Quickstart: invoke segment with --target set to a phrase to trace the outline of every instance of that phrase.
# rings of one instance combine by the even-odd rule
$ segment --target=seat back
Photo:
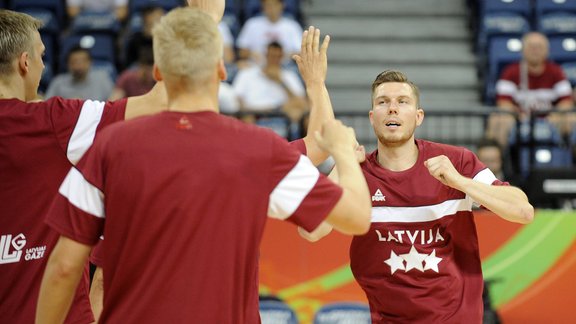
[[[486,75],[485,86],[485,101],[488,103],[493,104],[496,94],[495,85],[504,67],[509,64],[520,60],[522,56],[522,42],[520,38],[516,37],[507,37],[499,36],[491,39],[488,45],[488,68],[487,66],[488,74]]]
[[[62,22],[66,18],[65,13],[65,6],[64,1],[58,0],[12,0],[10,8],[15,11],[22,11],[28,9],[43,9],[50,10],[56,17],[58,22]]]
[[[340,302],[336,303],[332,303],[322,306],[316,313],[314,319],[314,324],[334,324],[338,323],[343,324],[370,324],[371,320],[370,311],[368,305],[352,302]]]
[[[535,13],[536,17],[549,13],[554,12],[569,12],[576,13],[576,1],[572,0],[535,0],[534,9],[535,7]]]
[[[83,11],[76,16],[72,22],[71,27],[72,33],[80,35],[85,34],[94,34],[98,33],[113,34],[117,34],[121,28],[121,24],[113,13],[99,12],[91,12]]]
[[[259,310],[262,324],[298,324],[298,320],[296,315],[293,309],[285,303],[281,301],[269,300],[260,301]]]
[[[549,58],[553,61],[559,64],[562,64],[566,62],[572,62],[576,61],[576,36],[570,37],[560,36],[555,37],[550,37],[549,40],[550,43]]]
[[[548,36],[576,36],[576,13],[560,12],[551,13],[545,14],[537,18],[537,29],[542,33]]]
[[[529,31],[531,27],[529,21],[523,16],[517,13],[509,12],[495,12],[486,14],[482,19],[479,29],[478,34],[477,46],[479,53],[484,54],[488,43],[492,37],[501,36],[521,38],[523,34]]]
[[[166,11],[170,11],[172,9],[183,5],[183,1],[179,0],[130,0],[129,9],[131,14],[138,13],[143,9],[147,7],[152,7],[152,6],[164,8]]]
[[[75,46],[78,45],[89,50],[93,61],[101,60],[110,62],[114,64],[116,55],[115,46],[115,39],[113,35],[99,34],[95,34],[93,35],[71,35],[65,38],[62,43],[62,48],[60,58],[60,71],[65,71],[67,64],[66,60],[68,52]]]

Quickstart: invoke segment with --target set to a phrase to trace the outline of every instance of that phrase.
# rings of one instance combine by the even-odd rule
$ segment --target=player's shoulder
[[[416,141],[418,146],[421,151],[430,156],[445,155],[449,157],[449,158],[458,157],[458,158],[472,151],[464,147],[448,144],[429,141],[427,140],[417,139]]]

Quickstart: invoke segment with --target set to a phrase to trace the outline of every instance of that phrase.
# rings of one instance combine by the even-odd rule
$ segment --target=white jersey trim
[[[301,155],[299,160],[292,169],[278,184],[271,194],[268,209],[268,217],[284,220],[288,218],[292,215],[315,185],[319,178],[319,171],[306,156]]]
[[[455,200],[449,200],[439,204],[435,205],[412,207],[373,207],[371,223],[384,223],[391,222],[410,223],[425,222],[438,220],[446,216],[453,215],[460,211],[472,211],[472,201],[469,199],[459,199]]]
[[[474,202],[469,195],[463,199],[449,200],[435,205],[412,207],[372,207],[372,223],[383,222],[395,222],[408,223],[425,222],[438,220],[446,216],[453,215],[460,211],[471,211]],[[491,185],[497,178],[490,169],[486,168],[478,173],[473,180],[486,184]]]
[[[105,102],[86,100],[83,104],[79,117],[68,144],[67,156],[69,161],[74,164],[79,160],[93,143],[97,128],[101,120],[104,110]]]
[[[66,197],[70,203],[79,209],[85,212],[100,218],[104,218],[104,210],[103,193],[96,187],[89,183],[77,169],[72,168],[67,175],[59,189],[59,193]]]

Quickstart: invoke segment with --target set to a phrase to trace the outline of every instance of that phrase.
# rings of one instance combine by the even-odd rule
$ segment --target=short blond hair
[[[24,52],[29,52],[34,56],[34,41],[33,34],[42,26],[42,22],[26,14],[16,12],[8,10],[0,10],[0,76],[12,75],[13,71],[12,62],[20,56]]]
[[[374,81],[372,85],[372,99],[374,99],[375,92],[376,88],[382,84],[394,82],[395,83],[404,83],[409,85],[413,93],[416,100],[416,107],[420,109],[420,92],[418,87],[411,81],[408,78],[405,74],[399,71],[395,70],[385,70],[378,75]]]
[[[182,77],[194,83],[198,83],[206,80],[212,75],[223,53],[222,43],[216,23],[209,15],[198,9],[189,7],[173,9],[158,22],[152,32],[153,37],[154,59],[159,69],[164,76]]]

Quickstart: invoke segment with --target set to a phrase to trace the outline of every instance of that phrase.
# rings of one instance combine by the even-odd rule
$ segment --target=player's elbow
[[[75,278],[78,274],[82,272],[84,268],[84,265],[77,264],[63,259],[55,258],[50,260],[48,267],[50,267],[52,276],[56,280],[66,280],[71,278]]]
[[[531,223],[534,219],[534,208],[531,204],[527,203],[523,204],[525,205],[519,207],[518,218],[518,222],[522,224],[527,224]]]

